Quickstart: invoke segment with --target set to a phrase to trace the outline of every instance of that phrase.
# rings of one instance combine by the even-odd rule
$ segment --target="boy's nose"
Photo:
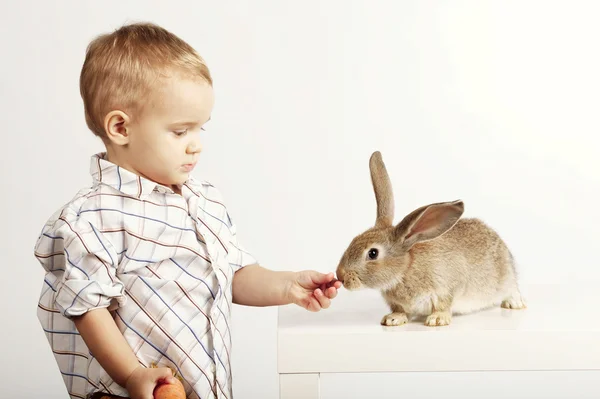
[[[190,143],[187,148],[187,153],[192,154],[197,153],[201,151],[202,147],[201,143],[198,141],[194,141]]]

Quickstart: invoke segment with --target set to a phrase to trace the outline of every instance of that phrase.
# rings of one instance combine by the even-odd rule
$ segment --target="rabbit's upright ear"
[[[452,228],[460,218],[464,212],[464,203],[460,200],[456,201],[432,204],[418,208],[406,216],[397,226],[395,230],[395,234],[397,241],[402,242],[402,246],[406,251],[413,245],[418,242],[430,240],[436,238]]]
[[[377,211],[375,227],[389,227],[393,225],[394,209],[394,201],[393,192],[388,174],[380,152],[376,151],[370,156],[370,170],[372,183],[376,199]]]

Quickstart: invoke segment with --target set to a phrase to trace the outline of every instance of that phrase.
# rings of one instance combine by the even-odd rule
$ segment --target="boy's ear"
[[[114,110],[107,114],[104,121],[104,128],[108,139],[112,144],[119,145],[125,145],[129,143],[129,130],[128,132],[130,118],[127,114],[119,110]]]

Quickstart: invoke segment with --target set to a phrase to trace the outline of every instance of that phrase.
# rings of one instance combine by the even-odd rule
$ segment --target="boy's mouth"
[[[192,163],[190,163],[182,165],[182,169],[187,172],[189,172],[194,169],[195,165],[196,167],[196,162]]]

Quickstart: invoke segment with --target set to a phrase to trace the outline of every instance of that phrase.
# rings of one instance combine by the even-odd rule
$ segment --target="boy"
[[[309,270],[301,272],[277,272],[265,269],[238,243],[236,230],[218,190],[209,183],[197,181],[190,176],[201,150],[200,133],[210,117],[214,101],[211,75],[203,60],[188,44],[164,29],[152,24],[131,24],[95,39],[88,47],[80,79],[80,85],[87,125],[104,143],[106,150],[91,157],[92,186],[82,189],[47,221],[35,245],[35,255],[46,271],[38,308],[38,317],[45,331],[71,398],[124,397],[151,399],[157,384],[174,382],[173,372],[182,380],[189,398],[232,398],[230,354],[231,345],[230,316],[232,303],[254,306],[295,304],[312,311],[327,308],[341,286],[332,273],[324,274]]]

